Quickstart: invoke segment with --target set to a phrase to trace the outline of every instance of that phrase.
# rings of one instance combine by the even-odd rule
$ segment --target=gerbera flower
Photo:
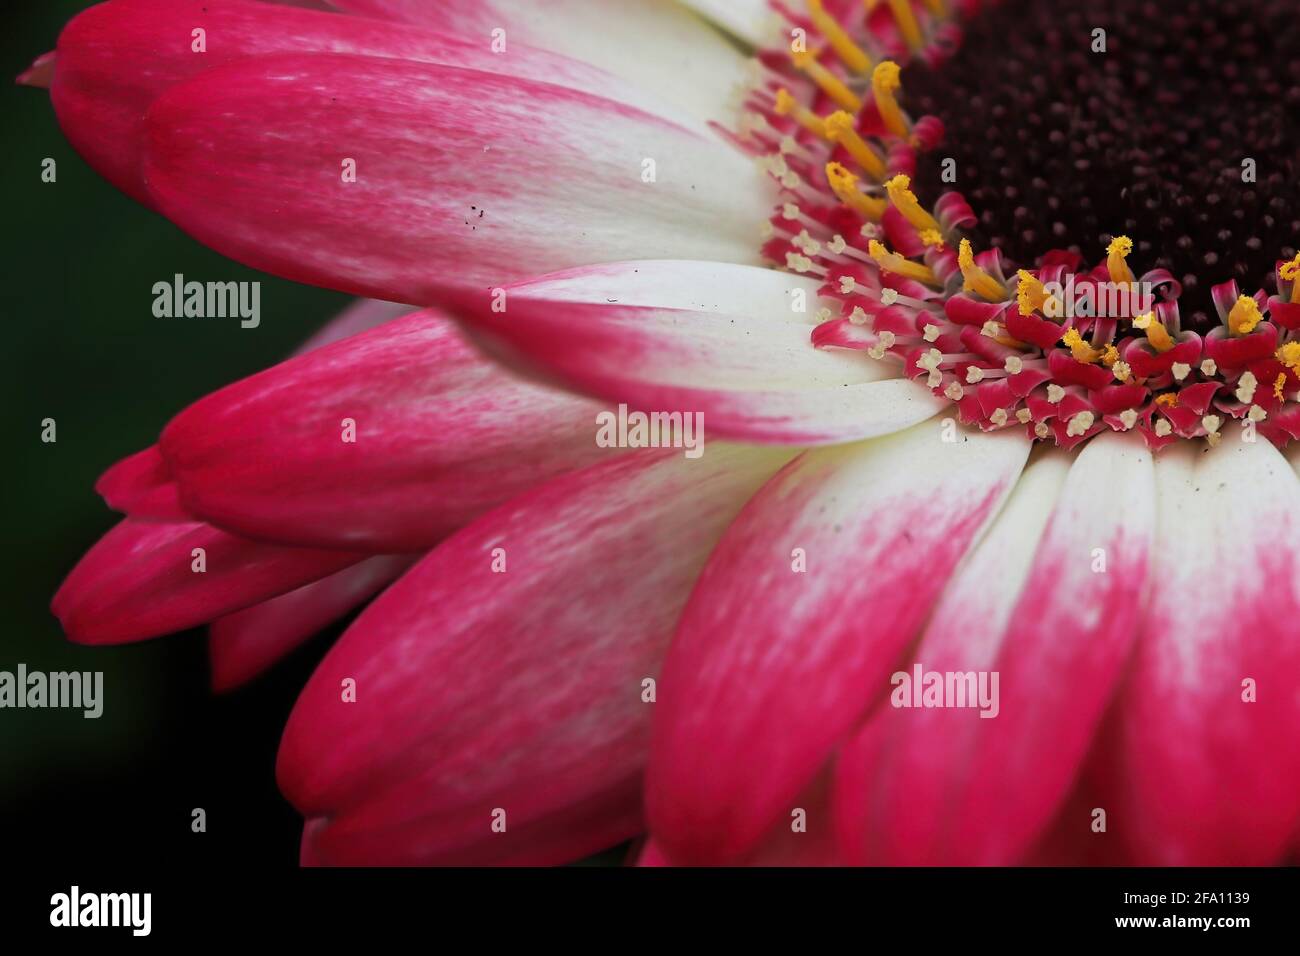
[[[1269,863],[1287,854],[1300,816],[1300,279],[1295,162],[1300,30],[1282,0],[1078,5],[920,0],[692,3],[754,49],[752,63],[687,8],[666,2],[336,0],[334,13],[234,0],[113,0],[79,16],[24,80],[46,86],[68,137],[108,180],[228,256],[282,276],[425,309],[340,338],[205,398],[170,421],[156,446],[109,469],[99,489],[127,517],[74,569],[54,605],[70,636],[91,644],[148,638],[211,621],[218,684],[244,681],[308,634],[383,590],[329,652],[297,702],[280,746],[279,784],[305,818],[304,863],[563,862],[646,833],[644,863]],[[676,449],[609,451],[595,442],[598,416],[615,404],[664,416],[702,414],[710,444],[697,460]],[[1000,699],[983,714],[898,690],[924,673],[995,678]]]

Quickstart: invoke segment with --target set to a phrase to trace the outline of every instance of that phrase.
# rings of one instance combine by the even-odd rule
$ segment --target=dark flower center
[[[1072,249],[1094,263],[1114,235],[1128,234],[1136,244],[1131,262],[1138,271],[1165,267],[1185,284],[1184,327],[1209,328],[1209,286],[1235,278],[1246,291],[1274,287],[1272,273],[1277,259],[1294,257],[1300,231],[1300,11],[1295,0],[1095,0],[1068,4],[1053,0],[1006,0],[965,22],[963,44],[953,57],[935,69],[915,64],[904,73],[903,86],[912,115],[933,114],[944,120],[947,136],[935,155],[956,160],[956,183],[943,183],[941,161],[920,162],[915,187],[927,205],[948,189],[963,192],[981,220],[973,236],[977,246],[996,246],[1022,266],[1052,248]]]

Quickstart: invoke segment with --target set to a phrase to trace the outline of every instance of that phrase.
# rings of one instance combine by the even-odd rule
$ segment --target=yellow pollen
[[[1132,240],[1125,236],[1115,237],[1109,245],[1107,251],[1108,258],[1107,263],[1111,281],[1115,283],[1131,283],[1135,281],[1133,274],[1126,262],[1127,256],[1131,253],[1133,246]]]
[[[958,264],[964,278],[964,291],[974,292],[990,302],[1004,301],[1007,297],[1007,291],[1001,283],[978,266],[975,261],[970,241],[962,238],[959,248]]]
[[[1263,319],[1258,304],[1253,297],[1242,294],[1234,305],[1229,314],[1227,323],[1230,331],[1234,336],[1252,333]]]
[[[1293,371],[1300,374],[1300,342],[1292,342],[1282,346],[1277,352],[1275,357],[1284,365]]]
[[[922,32],[911,5],[911,0],[889,0],[890,7],[900,32],[903,36],[909,48],[914,52],[920,50],[924,43]],[[874,7],[876,3],[869,2],[867,6],[868,11]]]
[[[910,189],[910,178],[904,174],[898,174],[884,184],[889,199],[909,223],[920,232],[931,231],[937,233],[942,233],[941,226],[920,204],[915,195]]]
[[[1176,393],[1171,392],[1162,394],[1156,397],[1155,404],[1169,408],[1178,407],[1178,397]]]
[[[1030,316],[1034,311],[1042,309],[1053,297],[1048,294],[1043,284],[1033,275],[1024,269],[1017,272],[1018,280],[1017,294],[1019,313],[1023,316]],[[1061,310],[1055,310],[1059,316]]]
[[[1138,317],[1134,321],[1134,326],[1145,333],[1148,341],[1157,352],[1162,353],[1166,352],[1173,348],[1176,344],[1163,324],[1156,318],[1155,313],[1151,312]]]
[[[885,177],[887,169],[884,161],[866,141],[857,133],[853,116],[844,111],[838,111],[825,118],[825,134],[828,139],[843,146],[864,171],[877,182]]]
[[[929,247],[942,250],[945,244],[945,240],[940,232],[936,230],[925,230],[920,233],[919,238]]]
[[[1108,368],[1113,368],[1119,360],[1119,353],[1117,348],[1112,344],[1107,344],[1104,348],[1101,360],[1102,364]]]
[[[897,101],[895,94],[901,85],[900,69],[897,63],[886,60],[875,66],[872,77],[872,86],[874,98],[883,122],[890,133],[900,137],[907,137],[910,131],[910,126]]]
[[[887,202],[883,199],[866,195],[858,189],[858,178],[840,163],[832,162],[826,165],[825,170],[828,182],[836,196],[840,201],[872,222],[879,222],[887,207]]]
[[[870,57],[854,42],[836,19],[824,9],[823,0],[807,0],[809,15],[818,32],[825,38],[843,64],[855,73],[864,74],[871,70],[872,64]]]
[[[820,138],[827,138],[826,126],[824,120],[795,99],[784,87],[777,91],[775,105],[775,111],[782,116],[791,116],[802,126]]]
[[[818,87],[835,101],[841,107],[855,113],[862,109],[862,101],[843,81],[819,62],[813,54],[806,52],[792,53],[792,59],[796,67],[816,83]]]
[[[1067,331],[1063,338],[1064,344],[1069,347],[1075,360],[1083,364],[1096,364],[1105,353],[1088,345],[1077,330],[1072,328]]]
[[[869,246],[869,254],[883,270],[908,278],[914,279],[935,286],[940,284],[931,269],[923,264],[913,262],[898,254],[891,252],[877,240],[871,240]]]
[[[1284,388],[1287,381],[1287,375],[1284,373],[1280,373],[1275,380],[1273,391],[1275,399],[1281,402],[1285,400]]]
[[[1293,286],[1290,301],[1294,303],[1300,303],[1300,253],[1292,260],[1282,265],[1279,271],[1282,280],[1293,282]]]

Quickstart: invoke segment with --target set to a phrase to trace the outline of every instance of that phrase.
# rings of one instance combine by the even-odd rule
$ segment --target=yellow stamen
[[[910,189],[910,178],[904,174],[898,174],[884,184],[889,199],[909,223],[920,232],[931,231],[937,233],[942,233],[941,225],[927,212],[921,206],[915,195]]]
[[[1164,353],[1173,348],[1176,344],[1163,324],[1156,318],[1155,313],[1151,312],[1138,317],[1134,321],[1134,326],[1145,333],[1148,341],[1158,353]]]
[[[909,48],[914,52],[922,48],[924,41],[920,27],[911,6],[911,0],[889,0],[890,7],[900,32],[903,36]],[[876,5],[873,3],[868,3],[868,11]]]
[[[924,230],[919,235],[920,240],[928,247],[942,250],[945,244],[945,241],[941,233],[936,230]]]
[[[974,292],[990,302],[1004,301],[1007,297],[1007,291],[1001,283],[976,264],[970,242],[966,239],[962,239],[959,248],[958,264],[964,278],[964,291]]]
[[[1172,392],[1164,393],[1156,397],[1155,404],[1170,408],[1177,407],[1179,403],[1177,394]]]
[[[1064,344],[1069,347],[1075,360],[1083,364],[1095,364],[1102,358],[1105,353],[1088,345],[1077,330],[1072,328],[1067,331],[1063,338]]]
[[[1104,348],[1101,360],[1102,364],[1108,368],[1113,368],[1120,358],[1118,350],[1113,344],[1107,344]]]
[[[1287,381],[1287,375],[1284,373],[1280,373],[1275,380],[1273,391],[1275,399],[1280,402],[1285,400],[1284,388]]]
[[[940,284],[930,268],[922,264],[913,262],[898,254],[888,251],[883,244],[876,240],[871,240],[869,246],[869,252],[871,256],[882,269],[904,277],[914,279],[935,286]]]
[[[910,126],[897,101],[895,94],[901,85],[900,69],[897,63],[886,60],[877,65],[873,71],[872,84],[874,99],[884,124],[891,134],[905,138],[910,132]]]
[[[775,111],[782,116],[791,116],[802,126],[820,138],[827,138],[825,121],[795,99],[784,87],[777,91],[775,106]]]
[[[825,123],[826,137],[832,141],[842,145],[869,176],[878,181],[885,177],[887,170],[885,162],[865,140],[857,133],[853,116],[843,111],[837,111],[826,118]]]
[[[1116,283],[1131,283],[1135,281],[1134,276],[1126,261],[1127,256],[1131,253],[1133,246],[1132,240],[1125,236],[1120,236],[1113,239],[1107,249],[1108,257],[1107,263],[1111,282]]]
[[[825,38],[844,65],[856,73],[865,74],[871,70],[872,62],[869,56],[854,42],[836,19],[825,11],[822,0],[807,0],[809,15],[818,32]]]
[[[1228,315],[1228,326],[1232,335],[1237,336],[1251,333],[1263,319],[1258,304],[1252,296],[1241,295]]]
[[[813,54],[806,52],[792,53],[792,59],[796,67],[816,83],[818,87],[835,101],[840,107],[855,113],[862,109],[862,101],[843,81],[819,62]]]
[[[1059,317],[1063,311],[1056,299],[1047,292],[1042,282],[1026,270],[1019,270],[1017,293],[1019,312],[1022,316],[1028,316],[1037,310],[1041,310],[1050,317]],[[1045,308],[1049,302],[1054,303],[1056,307],[1052,309]]]
[[[1300,375],[1300,342],[1291,342],[1281,347],[1276,354],[1276,358],[1285,366]]]
[[[1290,301],[1294,303],[1300,303],[1300,253],[1293,260],[1283,265],[1279,270],[1281,279],[1292,282],[1293,284]]]
[[[832,162],[826,165],[825,170],[828,182],[838,199],[846,205],[872,222],[879,222],[888,206],[887,202],[883,199],[866,195],[858,189],[858,178],[840,163]]]

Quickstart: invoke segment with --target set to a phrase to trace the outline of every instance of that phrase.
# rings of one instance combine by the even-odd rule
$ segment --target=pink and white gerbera
[[[627,0],[355,0],[286,4],[231,0],[110,0],[80,14],[22,80],[46,88],[68,139],[108,181],[228,257],[271,273],[368,297],[295,357],[202,399],[168,422],[157,444],[109,468],[97,488],[124,518],[72,571],[53,604],[70,638],[89,645],[136,641],[210,623],[214,682],[222,690],[249,680],[315,632],[369,601],[305,686],[282,736],[278,783],[304,818],[304,864],[551,864],[643,837],[643,864],[1271,863],[1287,855],[1300,822],[1300,347],[1300,266],[1280,260],[1275,295],[1215,289],[1222,327],[1203,335],[1179,322],[1179,280],[1153,269],[1159,304],[1107,321],[1054,317],[1050,282],[1135,278],[1120,236],[1097,265],[1052,252],[1018,270],[995,248],[975,253],[964,233],[976,216],[957,192],[919,199],[910,179],[945,133],[938,119],[909,115],[897,64],[940,62],[981,4]],[[597,423],[619,406],[672,420],[702,414],[705,450],[602,448]],[[899,706],[899,674],[997,674],[996,718],[959,706]],[[790,56],[791,29],[809,39]]]

